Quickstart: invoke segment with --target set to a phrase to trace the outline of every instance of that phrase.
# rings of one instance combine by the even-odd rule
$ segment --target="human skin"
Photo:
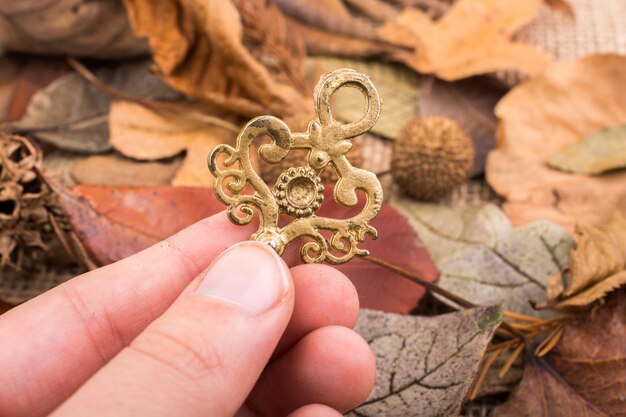
[[[352,329],[358,314],[358,298],[354,287],[342,273],[327,265],[297,265],[298,254],[291,249],[280,259],[267,245],[245,241],[255,226],[237,227],[228,222],[224,212],[196,223],[166,240],[122,261],[81,275],[0,316],[0,416],[139,416],[336,417],[364,401],[374,385],[375,361],[366,343]]]

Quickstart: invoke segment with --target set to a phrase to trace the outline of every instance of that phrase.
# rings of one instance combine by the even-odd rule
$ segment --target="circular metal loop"
[[[381,99],[376,89],[370,79],[365,75],[349,69],[339,69],[323,75],[316,87],[314,96],[316,97],[315,109],[320,122],[323,127],[331,126],[335,129],[339,139],[345,139],[357,136],[367,131],[373,127],[379,118],[381,106]],[[361,119],[346,124],[337,121],[333,118],[330,104],[330,100],[333,94],[341,87],[352,87],[357,89],[363,94],[366,101],[366,109]]]

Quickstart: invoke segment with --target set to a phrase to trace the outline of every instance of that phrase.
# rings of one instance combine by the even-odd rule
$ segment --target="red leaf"
[[[129,256],[163,239],[199,220],[224,210],[224,206],[216,198],[212,189],[168,186],[137,187],[81,185],[61,194],[62,202],[76,234],[99,265],[108,264]],[[383,205],[380,213],[373,223],[379,233],[379,238],[374,241],[368,239],[359,246],[370,250],[371,254],[415,273],[430,281],[434,281],[438,277],[438,272],[425,249],[418,240],[415,232],[403,216],[390,206]],[[423,288],[392,272],[355,258],[350,263],[337,267],[352,280],[359,294],[362,307],[379,309],[393,312],[406,313],[416,306],[418,301],[424,294]],[[319,214],[324,216],[341,217],[354,216],[362,207],[345,209],[333,204],[325,204]],[[330,189],[326,194],[326,202],[332,201]]]
[[[86,185],[73,187],[72,193],[61,193],[63,206],[69,217],[74,231],[98,264],[103,265],[111,263],[131,255],[175,233],[194,222],[223,210],[223,205],[216,200],[212,189],[202,188],[162,186],[148,187],[101,186]]]

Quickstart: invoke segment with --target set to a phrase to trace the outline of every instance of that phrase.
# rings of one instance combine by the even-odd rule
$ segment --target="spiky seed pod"
[[[408,122],[396,139],[393,146],[391,168],[394,181],[404,193],[416,199],[430,201],[443,197],[467,179],[472,170],[474,161],[474,146],[470,138],[458,124],[451,119],[440,117],[414,118]]]
[[[13,135],[0,135],[0,270],[7,267],[17,270],[34,270],[42,267],[50,249],[59,247],[58,234],[69,229],[69,225],[65,219],[56,195],[36,172],[42,161],[41,152],[29,141],[25,138]]]
[[[264,161],[260,161],[260,177],[267,183],[272,184],[276,182],[281,174],[291,167],[307,166],[307,159],[308,151],[304,150],[291,150],[283,160],[276,164],[271,164]],[[353,166],[360,167],[363,165],[363,158],[361,152],[359,139],[357,138],[352,140],[353,146],[346,156]],[[286,124],[289,126],[292,132],[306,132],[310,118],[296,117],[285,119]],[[335,170],[330,165],[325,167],[319,175],[323,183],[335,183],[338,179]]]

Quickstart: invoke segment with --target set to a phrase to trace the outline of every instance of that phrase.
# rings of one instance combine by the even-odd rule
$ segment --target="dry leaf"
[[[167,237],[200,219],[223,211],[224,207],[217,199],[212,189],[206,188],[172,187],[165,186],[145,187],[76,186],[72,190],[61,194],[64,208],[68,215],[73,229],[96,262],[101,265],[111,263],[131,255]],[[370,308],[381,308],[405,313],[414,308],[424,293],[424,289],[394,273],[366,263],[354,261],[340,268],[354,283],[359,293],[361,305]],[[437,275],[437,271],[424,248],[418,241],[415,233],[397,211],[385,205],[372,225],[385,233],[376,241],[368,242],[364,247],[381,256],[385,256],[407,268],[423,274],[424,278],[433,281]],[[350,214],[350,210],[324,204],[320,212],[327,215]],[[333,190],[327,187],[327,202]]]
[[[454,80],[505,69],[515,69],[531,75],[541,72],[549,62],[547,55],[540,50],[511,40],[512,35],[532,19],[543,0],[458,0],[451,6],[443,17],[435,22],[422,11],[408,7],[395,18],[385,23],[379,30],[380,38],[397,45],[414,48],[413,52],[400,53],[395,57],[420,73],[431,73],[447,80]]]
[[[120,260],[150,246],[175,233],[187,226],[211,214],[217,213],[223,209],[223,205],[215,198],[212,190],[207,188],[177,187],[162,186],[158,187],[120,187],[98,186],[75,186],[72,190],[59,193],[63,207],[77,236],[96,262],[101,266]]]
[[[103,58],[124,58],[149,54],[148,46],[145,40],[135,37],[129,25],[122,1],[116,0],[93,0],[87,1],[65,0],[22,0],[18,1],[2,0],[0,4],[0,44],[8,50],[49,55],[66,55]]]
[[[566,326],[563,337],[552,351],[544,358],[530,357],[527,361],[521,385],[512,393],[507,402],[496,408],[492,414],[493,417],[543,416],[558,417],[574,416],[605,417],[609,416],[620,417],[626,416],[626,337],[626,291],[618,291],[609,297],[606,304],[582,320],[577,320]]]
[[[483,353],[501,319],[501,310],[496,307],[483,307],[450,314],[432,317],[406,316],[367,310],[362,310],[355,328],[368,342],[376,357],[377,363],[377,373],[375,387],[366,402],[347,415],[351,417],[455,416],[459,414],[464,398],[476,376]]]
[[[545,311],[534,311],[528,301],[546,301],[546,290],[548,279],[566,267],[568,263],[568,256],[573,246],[572,240],[563,228],[547,221],[539,221],[514,230],[506,215],[496,205],[488,204],[476,209],[466,208],[450,208],[419,203],[407,198],[395,196],[389,202],[406,216],[421,238],[440,271],[439,286],[479,305],[489,305],[502,304],[505,309],[533,316],[546,316],[552,313]]]
[[[620,210],[615,212],[608,223],[599,228],[591,226],[577,225],[574,232],[575,250],[571,252],[570,267],[562,273],[550,279],[548,290],[550,305],[556,304],[555,309],[579,308],[587,306],[603,297],[609,292],[622,285],[626,284],[626,210]]]
[[[169,184],[180,166],[180,160],[176,159],[163,162],[139,162],[124,158],[116,154],[110,155],[92,156],[75,163],[70,170],[71,175],[78,184],[105,185],[148,186]]]
[[[594,132],[586,136],[580,141],[567,145],[549,158],[547,164],[553,168],[572,173],[597,175],[612,170],[626,167],[626,125],[617,127],[604,129]]]
[[[291,85],[276,82],[269,71],[244,47],[242,22],[236,8],[230,0],[164,0],[157,2],[146,0],[125,0],[132,26],[138,35],[149,39],[154,59],[161,76],[171,87],[187,95],[242,115],[255,116],[266,112],[279,115],[309,111],[310,104],[304,95]],[[264,24],[280,25],[280,21],[275,20]]]
[[[135,103],[121,101],[112,103],[109,116],[110,143],[118,151],[125,156],[140,160],[154,161],[175,156],[186,151],[186,156],[180,168],[172,180],[172,185],[199,186],[210,186],[214,180],[206,168],[206,158],[211,149],[219,144],[233,142],[234,138],[232,132],[200,121],[190,119],[182,115],[165,114],[142,106]]]
[[[516,87],[500,101],[495,111],[501,122],[498,134],[498,148],[490,153],[487,163],[486,176],[491,186],[507,200],[503,207],[513,223],[517,225],[540,219],[551,220],[571,229],[576,222],[594,225],[598,225],[604,222],[626,196],[626,172],[620,171],[595,177],[563,173],[549,168],[546,164],[547,159],[565,146],[576,142],[587,135],[602,129],[626,124],[626,95],[623,90],[626,83],[626,56],[608,55],[594,55],[572,62],[554,63],[545,73]]]
[[[109,133],[107,122],[111,97],[74,72],[55,81],[35,94],[30,101],[23,118],[11,126],[31,132],[39,139],[63,149],[87,153],[102,152],[112,149],[108,139]],[[95,75],[106,84],[132,95],[147,98],[173,99],[180,96],[164,84],[156,77],[149,72],[150,60],[129,61],[114,67],[103,67],[95,70]]]
[[[259,62],[269,69],[276,81],[286,83],[300,89],[304,93],[308,90],[304,77],[304,67],[306,55],[306,48],[304,42],[299,36],[295,36],[289,29],[286,19],[280,10],[274,3],[263,0],[232,0],[239,12],[243,23],[243,43]],[[268,26],[267,22],[272,22]]]

